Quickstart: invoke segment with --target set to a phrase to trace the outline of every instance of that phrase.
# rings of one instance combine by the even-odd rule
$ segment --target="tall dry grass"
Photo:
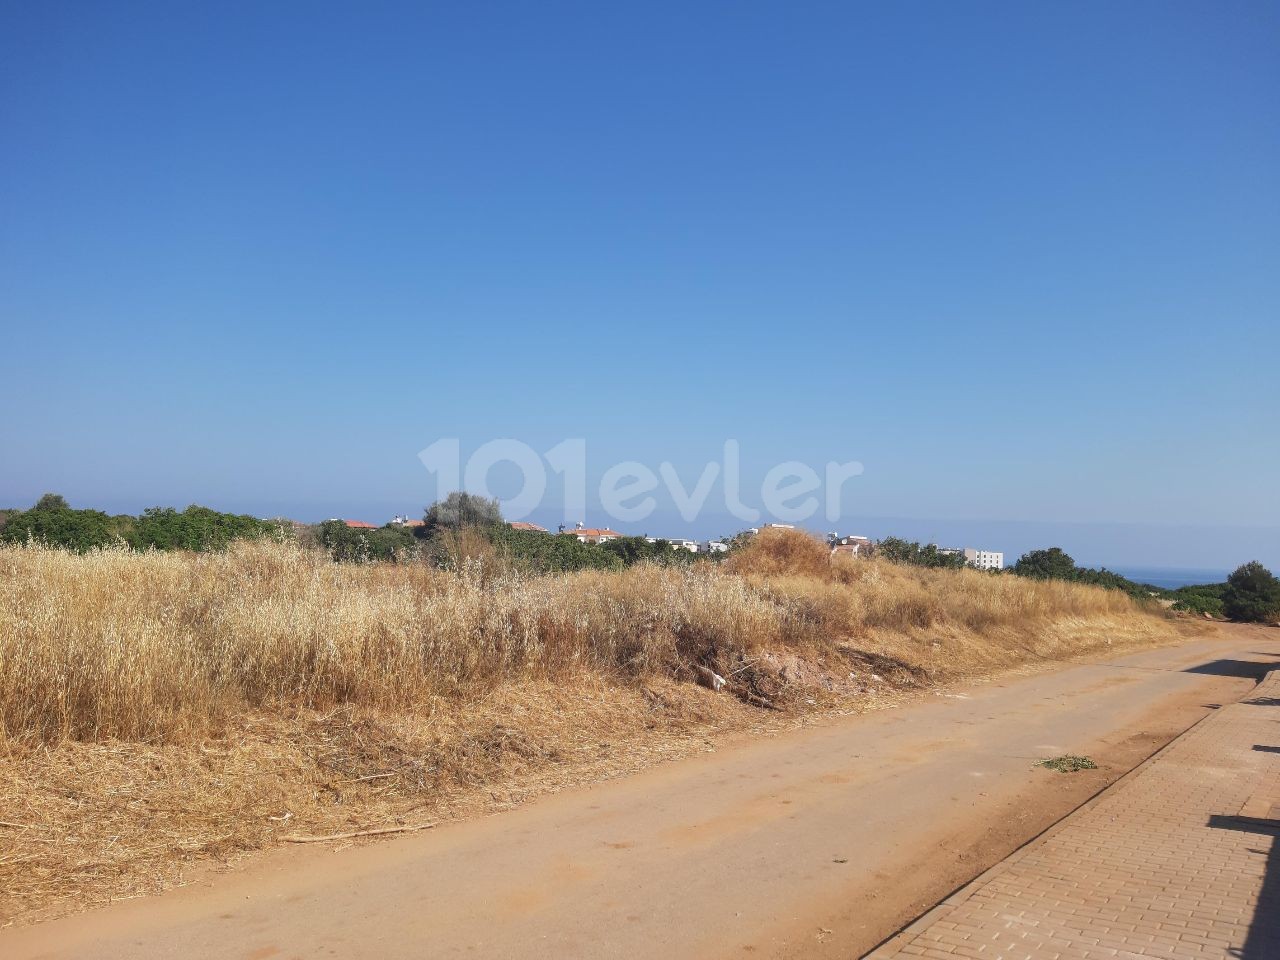
[[[14,744],[115,738],[166,743],[202,735],[242,710],[356,705],[425,711],[481,694],[509,681],[568,679],[583,672],[628,681],[658,675],[689,677],[694,664],[727,671],[768,651],[813,657],[827,664],[859,665],[871,657],[938,679],[1121,643],[1154,641],[1172,635],[1170,623],[1117,593],[1075,584],[1033,582],[970,571],[926,571],[855,559],[833,563],[823,547],[799,533],[762,539],[721,570],[705,564],[686,570],[643,566],[623,571],[526,578],[486,569],[482,560],[465,560],[454,573],[418,565],[340,564],[292,545],[241,542],[222,554],[139,553],[110,549],[79,555],[32,545],[0,548],[0,738]]]

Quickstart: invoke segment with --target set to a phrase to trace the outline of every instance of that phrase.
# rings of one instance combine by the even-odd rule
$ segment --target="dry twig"
[[[379,835],[403,832],[413,832],[434,827],[436,823],[426,823],[424,824],[370,829],[317,836],[293,835],[286,835],[280,838],[285,842],[298,843],[324,842],[367,836]]]

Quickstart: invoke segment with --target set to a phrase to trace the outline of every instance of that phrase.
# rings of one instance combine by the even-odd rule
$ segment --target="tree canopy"
[[[1265,623],[1280,623],[1280,580],[1258,561],[1252,561],[1237,568],[1228,578],[1222,597],[1224,614],[1234,620]]]
[[[963,553],[942,550],[935,544],[923,544],[891,536],[881,540],[876,549],[878,555],[892,562],[922,567],[958,569],[966,565]]]
[[[62,495],[54,493],[45,493],[36,503],[31,509],[44,511],[53,510],[66,510],[71,508],[68,503]]]
[[[424,516],[424,531],[428,536],[441,529],[458,529],[469,526],[491,526],[501,524],[503,520],[498,500],[485,498],[463,491],[453,491],[442,500],[435,502],[426,509]]]
[[[1059,547],[1051,547],[1046,549],[1033,550],[1022,555],[1014,565],[1013,570],[1016,575],[1038,579],[1058,579],[1069,580],[1077,578],[1077,568],[1073,558]]]

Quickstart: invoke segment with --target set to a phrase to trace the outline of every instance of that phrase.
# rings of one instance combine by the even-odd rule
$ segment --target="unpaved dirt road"
[[[1230,628],[1219,636],[1175,647],[948,690],[901,708],[803,729],[763,741],[721,744],[716,751],[615,782],[563,793],[512,812],[339,852],[310,846],[274,852],[199,886],[31,927],[0,931],[0,957],[22,958],[379,958],[493,957],[558,958],[856,957],[1126,771],[1219,704],[1237,699],[1250,689],[1255,665],[1280,658],[1280,630]],[[1068,776],[1032,766],[1036,759],[1069,752],[1092,756],[1102,769]]]

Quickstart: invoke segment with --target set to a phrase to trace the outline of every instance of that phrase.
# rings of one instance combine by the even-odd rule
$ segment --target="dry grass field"
[[[412,564],[340,564],[292,545],[247,542],[217,554],[98,552],[80,555],[34,546],[0,548],[0,923],[28,919],[177,883],[193,868],[277,843],[287,834],[315,834],[468,815],[588,779],[611,776],[700,748],[712,731],[776,729],[828,711],[866,708],[904,691],[1038,661],[1173,641],[1187,628],[1166,614],[1099,588],[962,571],[930,571],[871,561],[832,561],[823,545],[795,532],[763,535],[724,564],[537,577],[512,574],[497,558],[464,560],[458,573]],[[720,694],[691,683],[707,668],[728,680]]]

